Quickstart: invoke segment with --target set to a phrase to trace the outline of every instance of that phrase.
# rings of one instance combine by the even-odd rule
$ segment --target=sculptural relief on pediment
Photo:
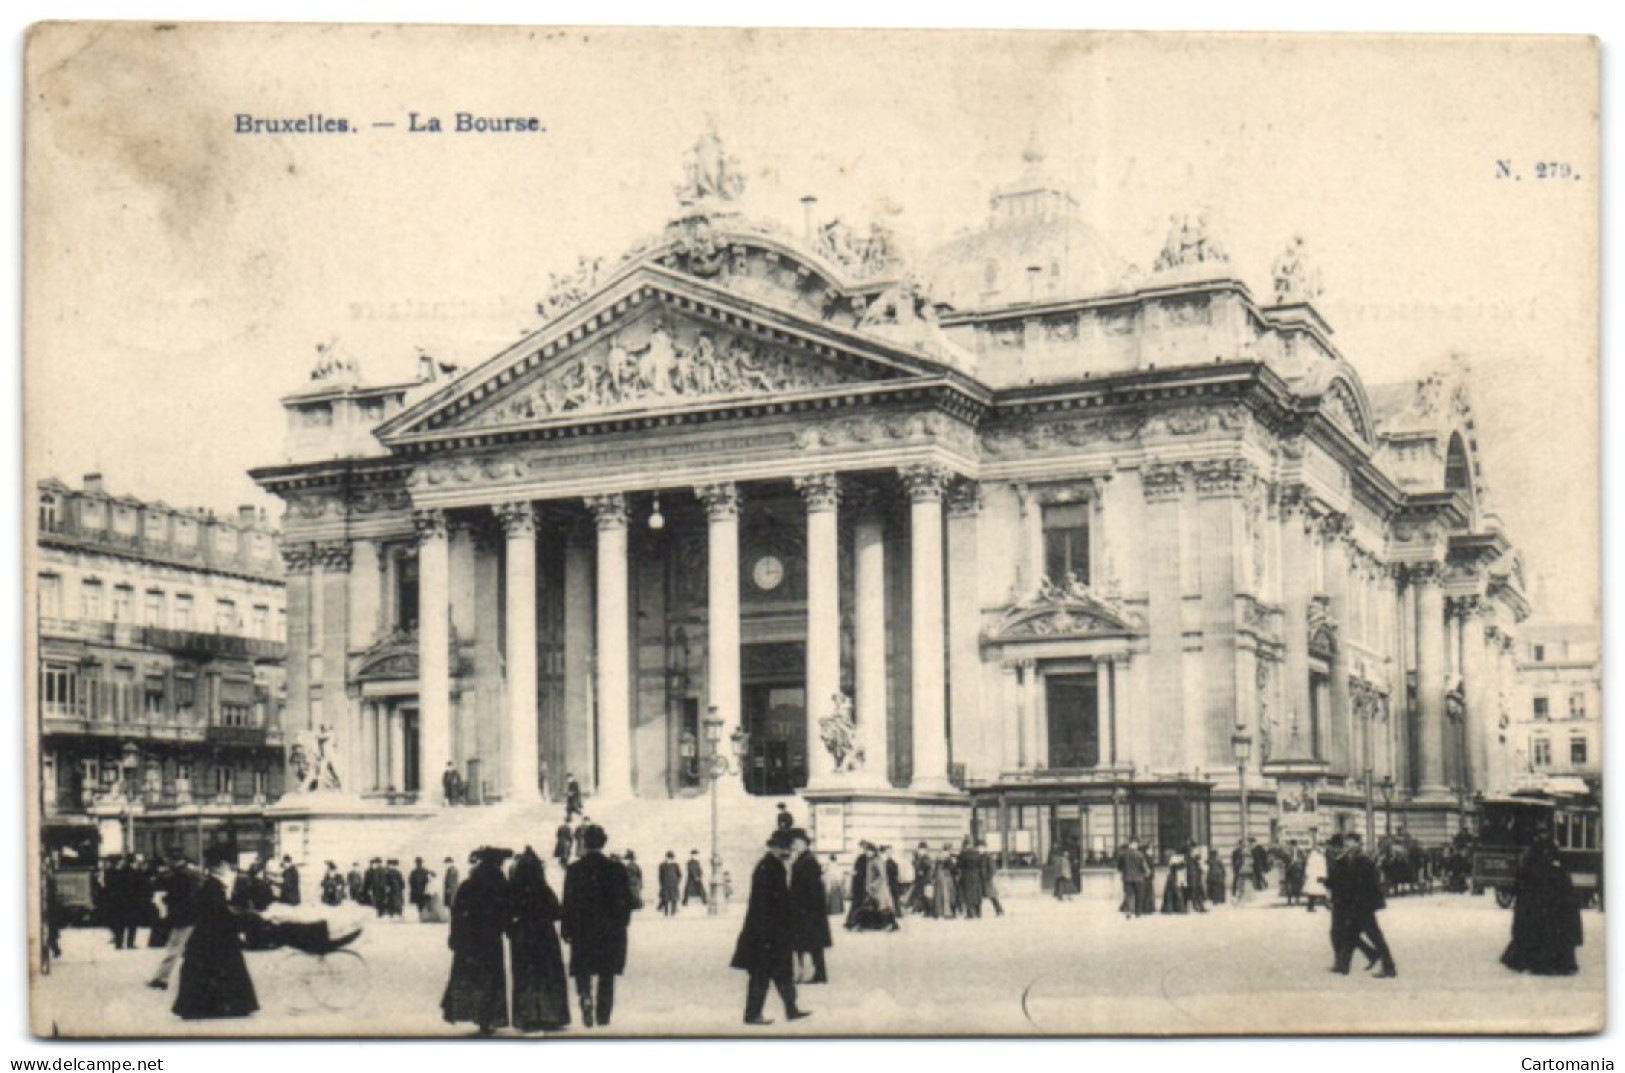
[[[464,427],[502,426],[542,419],[684,405],[696,401],[773,395],[883,378],[872,372],[806,356],[782,347],[717,328],[681,325],[663,317],[633,325],[579,353],[568,357],[470,417]]]

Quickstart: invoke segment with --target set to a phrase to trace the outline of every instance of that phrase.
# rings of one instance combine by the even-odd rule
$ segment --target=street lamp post
[[[1394,780],[1391,775],[1385,775],[1379,785],[1384,802],[1385,824],[1385,837],[1392,838],[1391,808],[1395,790]]]
[[[720,911],[721,889],[721,861],[719,841],[718,780],[731,774],[742,774],[744,761],[749,749],[749,734],[737,727],[729,739],[733,756],[723,755],[721,751],[723,720],[716,706],[711,706],[703,723],[707,751],[705,768],[701,773],[709,782],[710,804],[710,895],[707,908],[709,915],[718,915]]]
[[[1246,777],[1252,742],[1250,735],[1239,730],[1232,735],[1231,742],[1238,773],[1238,792],[1240,823],[1240,835],[1243,846],[1247,844],[1249,837],[1248,799]]]

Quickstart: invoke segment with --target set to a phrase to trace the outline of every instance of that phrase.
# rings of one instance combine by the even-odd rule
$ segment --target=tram
[[[1540,790],[1520,790],[1508,795],[1482,799],[1478,838],[1472,853],[1472,890],[1475,895],[1493,889],[1498,904],[1505,908],[1512,907],[1518,863],[1540,829],[1549,831],[1558,848],[1560,858],[1583,904],[1602,901],[1602,809],[1591,792],[1573,793],[1550,787]]]

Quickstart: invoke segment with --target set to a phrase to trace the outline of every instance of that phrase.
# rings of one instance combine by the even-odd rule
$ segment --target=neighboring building
[[[988,223],[907,270],[886,234],[808,220],[800,236],[741,215],[741,174],[711,134],[696,146],[676,219],[609,269],[587,259],[544,300],[545,326],[452,380],[363,388],[353,362],[325,352],[308,388],[283,400],[291,422],[287,459],[254,475],[288,503],[291,725],[333,725],[344,744],[345,783],[383,808],[432,804],[449,763],[487,800],[557,799],[567,770],[593,795],[593,815],[651,798],[674,810],[705,792],[693,761],[707,709],[749,736],[743,788],[760,797],[804,793],[823,848],[847,852],[863,836],[910,846],[975,830],[995,845],[1044,860],[1057,845],[1100,856],[1131,833],[1158,846],[1235,839],[1240,832],[1238,753],[1244,754],[1251,834],[1307,834],[1357,823],[1386,775],[1414,833],[1441,840],[1487,779],[1506,639],[1527,612],[1520,561],[1488,504],[1464,369],[1369,389],[1312,304],[1319,288],[1298,240],[1278,260],[1268,300],[1254,298],[1201,219],[1177,221],[1149,274],[1125,270],[1030,151],[1024,176],[993,194]]]
[[[285,605],[278,535],[254,509],[245,506],[233,520],[111,493],[95,473],[77,490],[55,479],[37,484],[38,548],[31,567],[37,610],[38,706],[44,846],[124,853],[133,834],[133,850],[150,854],[180,849],[197,857],[204,845],[234,842],[243,853],[271,848],[262,809],[282,793]]]
[[[1582,778],[1595,791],[1600,789],[1602,766],[1601,630],[1594,624],[1562,623],[1529,623],[1520,630],[1516,650],[1517,692],[1501,721],[1500,738],[1508,767],[1507,788],[1539,787],[1556,775]]]

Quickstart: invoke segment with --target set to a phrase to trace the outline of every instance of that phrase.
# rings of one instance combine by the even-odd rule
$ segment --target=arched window
[[[1472,489],[1470,465],[1461,436],[1457,433],[1452,435],[1447,455],[1444,486],[1446,490],[1467,492],[1471,496]]]
[[[58,529],[60,519],[59,506],[59,501],[56,495],[51,493],[46,493],[40,496],[39,509],[39,524],[41,531],[51,532]]]

